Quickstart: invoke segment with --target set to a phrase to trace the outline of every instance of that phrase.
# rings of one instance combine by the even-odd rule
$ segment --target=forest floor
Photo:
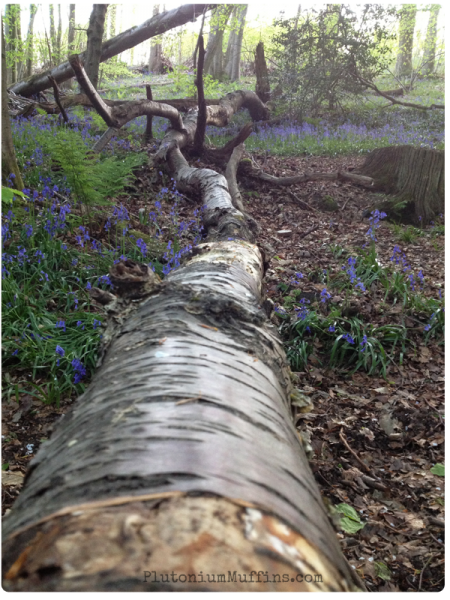
[[[311,412],[294,414],[297,428],[310,436],[312,450],[310,463],[323,496],[333,505],[345,503],[356,510],[365,527],[352,534],[341,531],[337,534],[349,562],[363,579],[369,591],[440,591],[444,585],[444,537],[442,528],[444,515],[444,478],[430,472],[436,463],[444,463],[444,347],[432,338],[425,344],[423,326],[418,327],[413,315],[404,315],[401,305],[385,305],[380,290],[373,289],[358,295],[356,310],[366,322],[378,325],[403,322],[409,329],[411,342],[401,364],[390,365],[385,379],[360,371],[350,374],[347,368],[330,369],[313,354],[302,372],[298,372],[299,387],[313,405]],[[366,189],[341,181],[314,181],[283,188],[255,180],[240,182],[246,209],[261,226],[257,241],[274,249],[266,276],[267,295],[276,305],[283,306],[283,288],[297,272],[309,273],[314,269],[335,270],[346,261],[335,252],[337,245],[352,253],[367,241],[368,220],[362,218],[362,211],[373,206],[374,195]],[[3,511],[8,510],[19,493],[27,466],[42,441],[48,438],[54,423],[68,408],[74,398],[63,400],[58,408],[23,395],[18,403],[12,399],[3,403],[2,436],[4,440],[2,463],[8,465],[2,480]],[[415,270],[421,269],[432,295],[444,284],[444,236],[420,235],[408,243],[397,240],[393,226],[383,220],[377,232],[376,248],[379,261],[389,264],[394,245],[399,245]],[[362,157],[279,157],[253,156],[265,172],[277,176],[288,176],[310,171],[356,170],[362,163]],[[302,280],[303,291],[318,299],[324,284],[307,277]],[[336,201],[338,210],[325,213],[319,208],[326,195]],[[125,204],[138,223],[139,195],[135,196]],[[142,189],[152,185],[150,174],[142,168],[138,181]],[[197,206],[186,200],[181,203],[180,215],[189,216]],[[330,305],[342,303],[343,298],[336,294],[330,300]],[[291,191],[314,210],[308,210],[292,196]],[[280,324],[280,318],[272,312],[272,320]],[[317,302],[318,310],[328,310]]]

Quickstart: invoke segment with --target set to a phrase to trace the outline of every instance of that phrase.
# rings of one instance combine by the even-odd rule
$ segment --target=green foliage
[[[102,159],[97,155],[93,156],[85,145],[80,143],[78,134],[67,130],[65,136],[60,136],[54,140],[53,159],[60,167],[76,198],[85,205],[99,205],[110,204],[109,198],[119,194],[130,184],[133,173],[133,169],[145,163],[147,157],[143,154],[128,153],[124,158],[110,157]]]
[[[115,80],[121,77],[127,77],[130,75],[130,71],[126,63],[122,61],[117,59],[117,57],[113,57],[113,58],[101,63],[99,73],[99,88],[102,83],[107,83]]]
[[[305,113],[311,110],[317,112],[325,102],[332,110],[348,92],[357,93],[364,89],[356,76],[357,73],[366,79],[372,80],[387,66],[389,58],[389,47],[387,43],[392,36],[388,29],[389,19],[393,10],[377,5],[365,5],[364,10],[359,17],[348,5],[329,5],[319,11],[311,10],[297,19],[280,20],[275,23],[281,30],[274,38],[275,45],[274,60],[277,65],[274,78],[279,87],[282,101],[292,115],[302,120]]]
[[[441,477],[445,477],[445,467],[444,465],[440,463],[436,463],[430,470],[430,472],[436,475]]]
[[[347,533],[353,534],[364,528],[365,524],[361,520],[359,515],[355,509],[349,505],[344,503],[341,503],[335,507],[339,513],[344,515],[340,520],[340,524],[342,529]]]

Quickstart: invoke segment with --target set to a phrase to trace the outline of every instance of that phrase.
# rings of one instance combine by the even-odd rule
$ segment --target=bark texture
[[[94,4],[90,18],[87,33],[87,47],[84,61],[86,74],[96,90],[98,85],[99,67],[102,49],[102,39],[108,4]]]
[[[107,306],[110,317],[99,368],[93,381],[31,463],[25,486],[4,525],[4,586],[9,590],[69,591],[214,590],[355,590],[354,575],[342,555],[290,415],[290,395],[294,392],[281,340],[262,308],[263,259],[241,212],[233,207],[225,178],[211,170],[190,168],[180,149],[194,140],[197,115],[193,110],[185,120],[183,131],[169,129],[156,159],[164,159],[179,188],[199,195],[204,206],[205,241],[186,255],[182,266],[160,282],[148,266],[128,260],[115,265],[109,274],[119,297]],[[235,109],[256,97],[253,93],[228,94],[219,107],[218,121],[226,123]],[[243,584],[237,574],[245,575],[249,583],[251,570],[270,576],[272,586]],[[178,580],[144,585],[152,578],[173,573]],[[206,575],[221,575],[213,583]]]
[[[270,100],[270,87],[268,71],[264,53],[264,46],[263,42],[259,42],[255,51],[255,62],[256,84],[255,92],[264,104]]]
[[[377,149],[371,152],[362,168],[361,173],[374,179],[374,189],[393,195],[393,198],[375,207],[386,212],[390,216],[399,218],[419,224],[425,224],[441,213],[445,213],[445,159],[444,152],[425,148],[417,148],[410,146],[396,146]]]
[[[199,4],[188,4],[164,13],[150,19],[139,26],[131,28],[104,43],[101,50],[100,63],[125,51],[154,36],[191,21],[203,13],[205,5]],[[25,96],[29,96],[50,87],[47,75],[53,76],[57,83],[60,83],[75,75],[68,61],[54,68],[17,83],[9,88],[15,93]],[[84,62],[85,52],[80,55]]]

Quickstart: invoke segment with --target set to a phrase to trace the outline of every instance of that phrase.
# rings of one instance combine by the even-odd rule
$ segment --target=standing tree
[[[440,9],[440,5],[433,4],[430,8],[430,12],[425,42],[423,61],[422,74],[425,75],[429,75],[434,72],[435,64],[436,47],[437,39],[437,20]]]
[[[150,51],[149,62],[148,66],[149,72],[158,74],[162,73],[162,68],[163,64],[162,59],[162,47],[161,38],[162,37],[158,36],[151,39],[150,46]],[[153,16],[158,15],[160,11],[159,4],[155,4],[153,8]]]
[[[166,31],[193,21],[205,11],[205,4],[186,4],[150,19],[138,26],[132,27],[104,43],[101,50],[100,62],[103,62],[143,42],[156,35],[160,35]],[[28,97],[52,86],[47,76],[52,76],[56,82],[60,83],[74,76],[74,72],[68,60],[57,67],[34,76],[27,80],[19,82],[9,88],[15,93]],[[81,59],[86,62],[86,52],[82,52]],[[206,9],[210,10],[208,4]]]
[[[28,28],[26,44],[26,77],[30,77],[32,74],[33,65],[34,45],[33,33],[34,27],[34,21],[35,17],[38,7],[36,4],[30,4],[30,18]]]
[[[68,42],[68,47],[69,55],[75,51],[75,43],[74,45],[75,37],[75,10],[76,4],[69,4],[69,19]]]
[[[2,137],[1,141],[2,151],[2,180],[6,185],[6,178],[13,174],[15,177],[13,183],[17,189],[22,190],[24,186],[23,182],[16,158],[15,149],[13,142],[11,128],[8,106],[8,96],[6,78],[7,78],[5,37],[3,31],[3,18],[1,24],[1,43],[2,91]]]
[[[210,22],[210,33],[209,33],[204,65],[204,73],[209,74],[216,79],[221,79],[223,72],[223,42],[224,32],[233,9],[233,5],[219,5],[213,10]]]
[[[240,67],[242,44],[245,23],[245,19],[248,8],[248,5],[237,5],[233,12],[233,27],[229,37],[225,60],[226,63],[225,70],[231,81],[239,81],[240,77]]]
[[[54,5],[49,3],[50,34],[49,48],[50,62],[50,66],[55,66],[58,62],[55,57],[56,39],[55,23],[54,16]]]
[[[56,41],[56,64],[59,64],[62,54],[61,50],[62,38],[62,25],[61,8],[61,4],[58,4],[58,25]]]
[[[95,88],[97,89],[99,72],[99,67],[102,50],[102,39],[108,4],[94,4],[90,18],[87,33],[87,45],[85,61],[85,69],[88,76]]]
[[[20,21],[20,16],[21,8],[20,4],[7,4],[5,7],[5,33],[7,76],[8,85],[15,82],[20,79],[22,60],[22,45]]]
[[[413,4],[404,4],[399,12],[400,19],[399,26],[399,39],[397,59],[395,69],[395,73],[397,77],[409,77],[412,73],[412,56],[417,9],[417,5]]]
[[[116,34],[116,30],[117,10],[117,4],[113,4],[110,6],[109,13],[109,35],[108,37],[109,39],[113,38]],[[117,57],[112,57],[111,62],[117,62]]]

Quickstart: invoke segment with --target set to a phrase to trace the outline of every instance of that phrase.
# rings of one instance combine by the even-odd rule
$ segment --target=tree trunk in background
[[[233,10],[233,5],[219,5],[213,11],[210,22],[210,31],[207,44],[204,66],[204,73],[212,75],[216,79],[221,79],[223,72],[223,42],[224,32],[230,17]]]
[[[30,77],[32,74],[33,65],[34,47],[34,40],[33,36],[34,24],[35,17],[38,7],[38,6],[34,4],[30,4],[30,18],[28,28],[26,44],[26,77]]]
[[[417,7],[415,4],[404,4],[400,10],[399,35],[399,46],[395,70],[396,77],[407,77],[411,75],[412,71],[412,56]]]
[[[113,38],[116,34],[117,11],[117,4],[111,4],[109,10],[109,34],[108,39],[109,39]],[[111,61],[113,62],[117,62],[117,57],[112,57]]]
[[[296,32],[298,29],[298,25],[301,12],[301,6],[299,3],[296,18],[295,17],[294,29]]]
[[[256,47],[255,56],[255,63],[256,85],[255,91],[262,102],[266,103],[270,98],[270,87],[268,71],[264,53],[264,44],[260,41]]]
[[[61,48],[62,38],[62,27],[61,8],[61,4],[58,4],[58,27],[56,41],[56,65],[57,63],[58,65],[61,60],[62,56]]]
[[[440,9],[440,5],[431,5],[424,50],[422,73],[424,75],[429,75],[434,72],[437,37],[437,20]]]
[[[68,50],[70,55],[75,51],[75,46],[74,42],[75,38],[75,26],[76,4],[69,4],[69,19],[68,42]]]
[[[225,72],[229,76],[231,81],[239,81],[240,77],[240,67],[242,44],[245,23],[245,19],[248,8],[248,5],[238,5],[234,10],[235,23],[233,23],[233,29],[230,35],[227,50]]]
[[[388,194],[393,194],[392,198],[374,207],[387,213],[389,217],[398,218],[405,222],[412,222],[417,225],[426,225],[440,214],[445,212],[445,157],[444,152],[426,148],[417,148],[405,145],[381,148],[372,151],[368,156],[360,172],[374,179],[374,190],[378,190]]]
[[[159,35],[169,30],[194,20],[204,12],[205,4],[188,4],[151,18],[139,26],[131,28],[104,43],[102,47],[100,62],[107,60],[154,36]],[[15,93],[25,96],[29,96],[52,86],[48,79],[48,75],[53,76],[58,84],[75,75],[70,64],[66,61],[54,69],[48,70],[27,80],[19,82],[9,88]],[[80,54],[82,61],[86,60],[85,52]]]
[[[153,73],[162,74],[162,46],[161,39],[159,36],[151,40],[150,47],[150,51],[149,62],[148,66],[149,72]],[[155,4],[153,8],[153,16],[159,15],[159,4]]]
[[[87,45],[85,61],[85,71],[94,87],[97,89],[98,82],[99,68],[102,50],[102,37],[104,29],[104,24],[108,6],[107,4],[94,4],[89,23],[87,34]]]
[[[18,55],[21,50],[22,43],[20,35],[20,4],[7,4],[5,7],[5,34],[6,38],[5,42],[8,55],[7,80],[10,84],[18,81],[18,75],[20,67],[20,62],[18,58]]]
[[[1,138],[2,154],[2,181],[4,185],[8,185],[6,181],[10,174],[14,174],[15,178],[11,185],[21,191],[24,187],[23,182],[16,158],[15,148],[13,142],[11,129],[11,125],[8,107],[8,97],[6,79],[7,79],[6,56],[6,50],[5,39],[3,31],[3,17],[1,23],[1,47],[2,87],[1,91],[2,97],[2,134]]]
[[[11,31],[10,23],[11,17],[11,7],[10,3],[5,5],[4,20],[4,25],[2,28],[2,36],[4,33],[5,41],[5,59],[6,59],[6,53],[9,53],[11,49],[11,41],[10,43]],[[9,60],[7,61],[5,60],[6,76],[6,81],[8,86],[14,81],[12,77],[12,68],[9,64]]]
[[[50,3],[49,8],[50,32],[50,41],[49,39],[50,47],[50,56],[51,66],[54,66],[58,64],[55,54],[56,42],[56,35],[54,17],[54,5]]]

